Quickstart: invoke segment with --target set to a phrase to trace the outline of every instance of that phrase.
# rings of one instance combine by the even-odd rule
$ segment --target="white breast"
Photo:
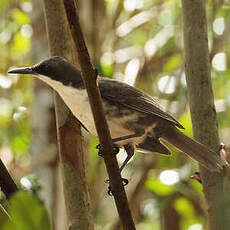
[[[60,82],[56,81],[44,76],[37,75],[37,79],[38,78],[46,83],[52,87],[56,91],[57,91],[68,107],[72,112],[80,121],[87,129],[92,135],[97,136],[97,134],[95,126],[93,117],[90,106],[87,93],[85,89],[77,89],[70,86],[65,86]],[[131,119],[137,119],[135,112],[134,114],[130,115],[126,117],[113,119],[112,120],[107,118],[108,123],[112,138],[116,138],[133,134],[133,132],[122,127],[122,123]],[[132,138],[132,142],[136,143],[136,144],[141,142],[143,138]],[[123,141],[121,141],[118,143],[122,145],[131,141],[131,139]]]

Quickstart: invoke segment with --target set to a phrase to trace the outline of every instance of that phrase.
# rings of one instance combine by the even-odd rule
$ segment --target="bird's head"
[[[33,75],[38,78],[50,85],[52,86],[52,82],[60,82],[64,85],[71,85],[77,87],[83,87],[83,82],[82,80],[80,71],[75,68],[71,63],[67,62],[64,58],[57,56],[53,56],[38,63],[31,67],[26,67],[13,69],[8,72],[8,73],[13,74],[26,74]]]

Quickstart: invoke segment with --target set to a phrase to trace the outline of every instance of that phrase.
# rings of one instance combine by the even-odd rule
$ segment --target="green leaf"
[[[29,24],[30,23],[30,19],[28,15],[22,11],[18,9],[14,8],[13,10],[12,8],[11,15],[12,17],[18,24],[19,25],[21,26],[25,24]]]
[[[188,182],[192,189],[200,195],[203,195],[203,187],[198,181],[194,180],[189,180]]]
[[[170,73],[181,66],[182,60],[182,59],[181,55],[176,55],[172,57],[171,57],[165,65],[163,71],[163,72],[167,72]]]
[[[28,52],[30,48],[30,38],[23,36],[19,31],[14,37],[12,45],[10,47],[11,55],[15,57],[15,56],[19,58],[21,56]]]
[[[193,136],[193,132],[191,118],[189,111],[187,111],[181,116],[180,123],[186,128],[183,130],[181,129],[180,131],[191,137]]]
[[[174,204],[176,211],[181,215],[187,218],[194,218],[195,212],[194,208],[191,202],[187,199],[183,197],[181,197],[177,199]]]
[[[1,0],[0,3],[0,9],[1,11],[3,7],[7,7],[10,3],[10,1],[8,0]]]
[[[101,64],[102,75],[107,77],[111,77],[111,76],[113,72],[113,65],[106,65],[102,63]]]
[[[29,148],[27,148],[27,144],[22,138],[22,136],[17,136],[13,138],[11,148],[12,146],[12,150],[17,153],[19,153],[19,154],[16,155],[21,155],[20,153],[22,153]]]
[[[15,197],[14,195],[10,201],[9,211],[11,215],[11,222],[6,224],[3,229],[6,230],[13,230],[11,229],[18,230],[50,230],[51,226],[47,212],[45,208],[31,193],[25,192],[20,192],[15,195]]]
[[[146,184],[145,184],[148,189],[158,195],[163,196],[167,196],[171,194],[175,191],[173,186],[166,185],[160,182],[160,180],[156,179],[150,179],[146,181]]]

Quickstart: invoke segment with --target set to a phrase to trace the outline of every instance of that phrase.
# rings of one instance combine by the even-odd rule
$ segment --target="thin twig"
[[[5,208],[0,204],[0,209],[1,217],[3,214],[5,218],[6,216],[7,220],[9,218],[10,219],[11,218],[9,214]]]
[[[121,176],[119,172],[119,167],[115,156],[113,153],[111,138],[109,131],[108,126],[106,122],[99,91],[96,84],[97,76],[97,72],[93,69],[87,49],[84,40],[82,32],[80,27],[79,20],[76,7],[74,0],[63,0],[70,28],[78,53],[79,62],[80,64],[84,83],[87,90],[91,107],[93,114],[96,127],[102,149],[106,166],[110,181],[116,204],[119,215],[122,223],[125,230],[129,230],[136,229],[132,218],[127,199],[125,191],[122,185],[122,181]]]

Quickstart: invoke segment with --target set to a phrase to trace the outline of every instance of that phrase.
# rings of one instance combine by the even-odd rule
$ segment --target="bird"
[[[165,141],[171,144],[198,162],[210,171],[219,172],[229,164],[224,160],[218,154],[199,142],[185,135],[179,130],[184,128],[173,116],[163,110],[159,104],[149,95],[121,81],[98,76],[97,83],[100,92],[105,115],[112,138],[112,142],[117,149],[123,148],[127,151],[127,156],[120,168],[120,173],[125,166],[134,154],[134,150],[150,153],[156,153],[169,156],[171,152],[165,144]],[[60,96],[74,115],[81,123],[85,129],[95,136],[97,136],[95,125],[86,89],[82,77],[81,72],[72,64],[62,57],[56,56],[52,56],[30,67],[16,68],[9,71],[8,74],[22,74],[31,75],[47,84],[55,90]]]

